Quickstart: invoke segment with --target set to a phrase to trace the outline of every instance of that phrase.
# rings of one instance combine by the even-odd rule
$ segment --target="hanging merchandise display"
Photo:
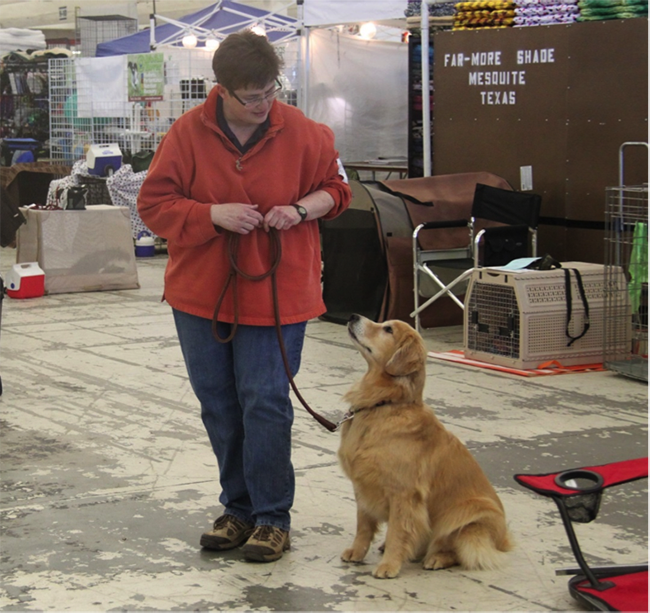
[[[578,5],[580,13],[577,21],[599,21],[613,19],[627,19],[643,17],[647,18],[648,14],[648,4],[647,0],[579,0]]]

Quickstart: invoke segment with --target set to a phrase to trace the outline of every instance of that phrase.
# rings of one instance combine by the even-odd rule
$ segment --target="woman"
[[[242,545],[245,558],[264,562],[279,559],[289,547],[290,513],[294,498],[295,481],[291,457],[291,431],[293,411],[289,396],[289,386],[276,335],[271,275],[255,281],[241,276],[227,286],[233,256],[244,275],[263,276],[271,269],[276,256],[273,235],[280,238],[282,256],[275,272],[280,323],[292,375],[298,371],[307,321],[325,312],[320,286],[321,262],[317,219],[337,217],[348,206],[351,196],[329,128],[306,118],[300,111],[277,100],[281,60],[266,38],[247,31],[230,35],[221,43],[212,60],[217,83],[204,103],[179,117],[159,146],[137,200],[140,217],[153,232],[167,239],[169,259],[165,275],[165,299],[171,305],[190,382],[201,404],[203,421],[218,461],[224,513],[201,538],[202,547],[224,551]],[[212,334],[212,317],[216,335],[228,342],[220,342]]]

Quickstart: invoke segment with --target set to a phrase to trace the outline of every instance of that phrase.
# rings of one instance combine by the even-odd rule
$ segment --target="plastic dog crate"
[[[565,262],[561,268],[547,271],[530,270],[508,271],[496,268],[483,268],[474,272],[469,282],[464,319],[464,352],[466,357],[485,362],[521,369],[537,368],[543,363],[556,361],[565,366],[603,362],[604,340],[604,308],[606,291],[603,265],[580,262]],[[618,351],[626,351],[630,335],[629,318],[621,318],[615,335]],[[580,273],[589,310],[587,319],[575,272],[570,271],[571,315],[569,321],[568,312],[566,269],[577,269]],[[626,286],[623,271],[619,269],[607,277],[608,290],[619,291]],[[585,335],[572,342],[572,337],[579,337],[588,319],[589,327]],[[629,305],[625,304],[619,308],[629,309]]]

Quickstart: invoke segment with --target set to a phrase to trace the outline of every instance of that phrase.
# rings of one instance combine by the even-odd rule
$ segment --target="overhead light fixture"
[[[198,42],[197,37],[193,34],[189,34],[185,35],[182,40],[182,46],[188,49],[192,49],[196,47]]]
[[[377,32],[376,26],[372,22],[368,22],[361,25],[359,30],[359,34],[361,38],[368,40],[374,38]]]
[[[260,36],[266,36],[266,32],[263,26],[259,25],[252,26],[251,31]]]
[[[212,37],[211,37],[207,39],[206,38],[205,45],[206,50],[211,51],[215,51],[219,46],[219,42],[216,38]]]

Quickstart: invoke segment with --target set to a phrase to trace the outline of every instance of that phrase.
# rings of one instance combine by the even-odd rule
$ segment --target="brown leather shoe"
[[[246,559],[253,561],[266,562],[274,561],[282,557],[283,552],[290,549],[290,541],[289,532],[273,526],[264,525],[262,526],[257,526],[252,534],[246,543],[242,548],[242,552]]]
[[[205,533],[201,536],[200,545],[205,548],[213,550],[227,550],[235,548],[242,544],[250,537],[254,530],[254,526],[246,523],[232,515],[226,514],[215,520],[212,530]]]

